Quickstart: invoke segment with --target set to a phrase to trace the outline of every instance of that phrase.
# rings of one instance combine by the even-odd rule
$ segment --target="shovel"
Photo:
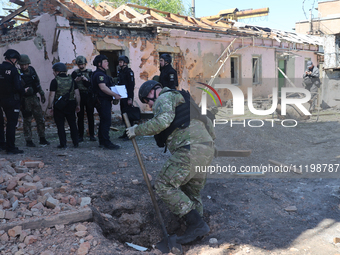
[[[147,185],[151,198],[157,217],[162,229],[163,235],[164,237],[162,241],[156,244],[156,246],[161,252],[165,253],[169,253],[171,252],[177,255],[183,254],[182,246],[176,242],[177,236],[175,235],[169,236],[165,227],[164,222],[162,217],[156,200],[155,195],[153,191],[143,162],[141,156],[140,151],[136,142],[135,138],[132,138],[131,140],[133,144],[138,160],[142,170],[144,179]],[[127,127],[131,127],[131,125],[129,121],[128,116],[125,112],[123,116]]]

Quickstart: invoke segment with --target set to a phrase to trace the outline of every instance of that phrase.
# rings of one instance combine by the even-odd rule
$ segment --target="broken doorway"
[[[112,50],[110,51],[100,51],[100,54],[104,55],[108,57],[109,67],[110,68],[106,71],[107,75],[108,75],[112,77],[117,77],[118,65],[119,64],[118,61],[119,56],[123,55],[123,51],[119,50]]]

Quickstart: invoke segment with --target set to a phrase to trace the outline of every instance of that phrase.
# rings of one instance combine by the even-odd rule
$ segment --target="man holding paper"
[[[113,96],[116,99],[121,99],[120,95],[112,91],[110,88],[112,85],[110,77],[105,73],[109,66],[108,58],[104,55],[97,55],[93,61],[93,65],[97,67],[91,78],[92,83],[94,92],[98,99],[96,105],[97,110],[100,118],[100,122],[98,132],[98,137],[100,146],[106,149],[114,150],[120,148],[120,146],[113,144],[110,140],[109,132],[111,124],[111,112]]]
[[[120,101],[120,106],[121,114],[123,115],[123,113],[127,112],[127,109],[133,105],[134,93],[135,84],[134,73],[128,66],[129,62],[129,58],[123,55],[118,58],[119,63],[118,78],[118,84],[121,85],[125,85],[127,92],[127,98],[122,98]],[[122,139],[129,140],[126,134],[126,131],[124,131],[123,135],[118,138]],[[130,122],[132,122],[131,119]]]

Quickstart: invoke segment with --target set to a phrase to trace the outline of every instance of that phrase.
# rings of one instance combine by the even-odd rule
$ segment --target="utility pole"
[[[310,29],[309,34],[312,35],[313,34],[313,30],[312,17],[312,9],[310,9],[310,22],[309,20],[310,24]]]
[[[192,17],[195,18],[195,0],[192,0],[192,8],[191,6],[192,12]]]

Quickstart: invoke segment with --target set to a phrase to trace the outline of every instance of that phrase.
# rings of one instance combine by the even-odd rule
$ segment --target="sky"
[[[285,0],[281,1],[277,0],[241,0],[237,1],[215,0],[195,0],[195,16],[197,17],[217,15],[219,11],[232,8],[238,8],[239,10],[264,8],[269,6],[269,12],[268,16],[246,19],[241,19],[238,21],[251,25],[263,26],[286,31],[292,32],[296,21],[306,20],[306,18],[302,7],[304,6],[305,11],[309,20],[309,11],[313,6],[313,10],[312,14],[316,17],[318,16],[318,11],[316,10],[318,2],[317,0]],[[193,0],[183,0],[184,6],[191,6]]]

